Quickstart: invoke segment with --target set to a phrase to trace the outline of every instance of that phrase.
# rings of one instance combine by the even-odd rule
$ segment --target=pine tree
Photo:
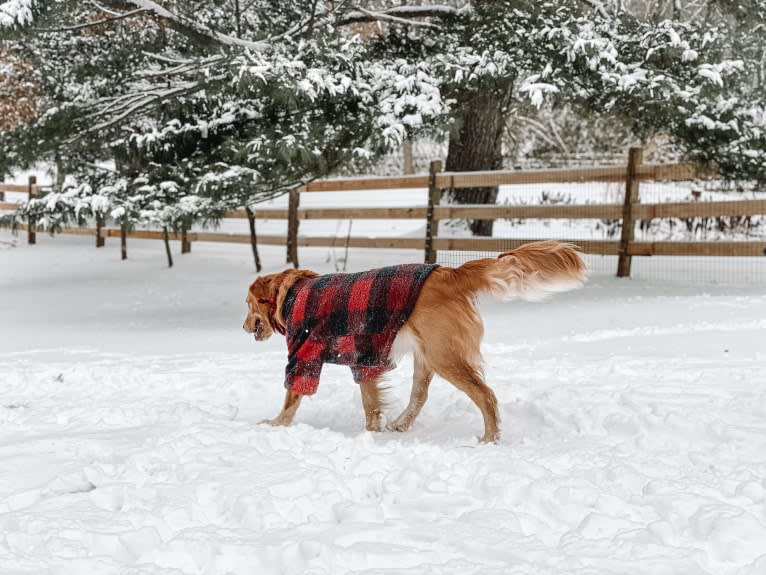
[[[275,197],[306,181],[366,163],[420,131],[451,131],[448,169],[499,168],[501,132],[516,109],[561,106],[630,123],[635,138],[646,139],[663,132],[688,157],[717,164],[727,176],[764,180],[764,103],[757,65],[760,52],[750,40],[730,36],[732,25],[762,38],[763,30],[744,17],[736,4],[711,2],[720,18],[679,20],[641,19],[622,9],[622,2],[474,0],[449,5],[376,3],[256,0],[247,4],[178,1],[168,6],[145,0],[85,4],[71,1],[17,0],[0,4],[3,49],[33,65],[43,104],[37,120],[0,134],[0,151],[7,167],[48,157],[81,183],[89,183],[103,166],[116,172],[107,186],[89,185],[93,194],[103,194],[125,227],[140,224],[145,202],[166,204],[169,210],[153,210],[152,223],[170,229],[199,221],[216,222],[226,210]],[[469,201],[494,201],[491,187]],[[746,0],[762,19],[764,0]],[[191,210],[175,209],[187,197],[196,197]]]
[[[452,102],[447,114],[453,119],[446,169],[452,171],[497,169],[501,167],[502,133],[513,115],[530,113],[530,106],[550,110],[566,107],[572,114],[595,115],[629,127],[635,142],[645,142],[663,133],[681,156],[713,165],[729,178],[765,180],[764,91],[748,88],[761,67],[765,9],[763,0],[741,2],[710,2],[707,18],[680,20],[641,18],[624,9],[624,2],[473,0],[457,13],[440,18],[441,27],[392,27],[378,42],[379,48],[433,63],[428,68],[439,77],[442,96]],[[451,200],[463,203],[494,203],[498,188],[452,190]],[[491,222],[471,222],[473,233],[491,234]],[[690,10],[669,11],[669,15],[680,18]]]
[[[110,13],[99,13],[94,5],[71,2],[39,2],[34,31],[11,31],[8,42],[12,49],[34,61],[48,109],[35,122],[0,136],[0,147],[17,166],[47,157],[81,179],[92,178],[93,167],[111,162],[126,185],[108,190],[122,190],[124,206],[134,206],[138,190],[175,180],[185,195],[197,195],[207,200],[195,218],[213,221],[234,206],[250,206],[344,166],[363,165],[402,141],[408,130],[441,111],[437,89],[425,71],[404,61],[368,60],[366,44],[334,24],[340,14],[311,1],[286,4],[270,0],[256,0],[232,16],[228,7],[214,2],[177,2],[172,12],[153,2],[109,2]],[[126,210],[120,214],[123,229],[139,223]],[[109,202],[120,203],[112,192]]]

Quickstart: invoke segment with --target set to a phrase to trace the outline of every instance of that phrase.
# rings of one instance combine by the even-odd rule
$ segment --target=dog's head
[[[259,277],[250,285],[246,299],[248,312],[242,327],[246,332],[253,335],[256,341],[268,340],[277,331],[284,334],[285,325],[281,310],[285,296],[294,283],[302,277],[317,277],[316,273],[303,270],[287,270],[282,272]]]
[[[268,339],[274,334],[277,310],[277,300],[280,274],[271,274],[257,278],[250,286],[246,299],[248,310],[243,326],[244,331],[252,334],[256,340],[261,341]]]

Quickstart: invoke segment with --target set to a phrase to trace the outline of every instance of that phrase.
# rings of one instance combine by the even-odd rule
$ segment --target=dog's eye
[[[260,304],[268,304],[269,302],[269,300],[265,299],[259,299],[256,301]]]

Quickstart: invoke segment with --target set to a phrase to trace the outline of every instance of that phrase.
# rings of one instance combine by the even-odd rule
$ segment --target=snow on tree
[[[367,46],[357,38],[343,34],[335,22],[338,10],[319,11],[317,2],[284,3],[259,0],[234,13],[217,3],[178,3],[172,12],[152,2],[120,3],[123,10],[94,15],[94,5],[69,2],[44,2],[34,30],[12,46],[40,66],[48,107],[36,122],[0,137],[0,145],[18,165],[49,155],[68,172],[87,178],[98,161],[113,159],[128,183],[124,192],[133,198],[136,186],[159,185],[155,177],[182,181],[184,193],[209,198],[210,208],[201,218],[224,213],[225,209],[254,203],[282,193],[299,184],[350,165],[363,165],[402,141],[409,132],[430,123],[444,108],[435,80],[423,68],[403,60],[367,59]],[[166,171],[149,168],[157,165],[167,166]]]
[[[8,0],[0,4],[0,28],[14,28],[30,24],[34,18],[37,0]]]
[[[764,147],[761,127],[764,102],[761,90],[747,90],[748,80],[762,64],[762,49],[752,50],[759,43],[746,34],[731,34],[731,18],[680,21],[644,19],[624,10],[622,3],[564,1],[550,2],[523,2],[515,1],[471,1],[472,8],[452,17],[449,27],[392,29],[387,38],[389,47],[406,52],[411,58],[430,58],[442,65],[440,87],[444,96],[455,101],[451,109],[454,119],[446,165],[447,170],[484,170],[501,168],[502,136],[510,118],[517,115],[535,116],[529,105],[555,110],[565,106],[571,113],[613,118],[619,125],[628,125],[635,139],[641,143],[663,134],[682,156],[713,164],[730,177],[763,179]],[[494,202],[497,188],[454,190],[452,200],[467,203]],[[472,222],[474,233],[491,234],[491,222]],[[750,0],[751,9],[762,19],[764,12],[762,0]],[[728,112],[724,103],[734,106]]]

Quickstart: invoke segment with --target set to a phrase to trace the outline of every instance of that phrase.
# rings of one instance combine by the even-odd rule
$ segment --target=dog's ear
[[[281,277],[284,272],[276,274],[271,274],[259,277],[250,285],[249,291],[252,297],[256,299],[264,299],[271,300],[276,299],[277,291],[281,282]]]
[[[267,275],[259,277],[252,283],[249,289],[252,298],[257,300],[264,299],[277,302],[279,305],[289,289],[297,280],[303,277],[316,277],[319,275],[313,271],[305,270],[288,269],[281,272]]]
[[[278,298],[280,289],[285,282],[286,276],[293,270],[285,270],[285,271],[264,276],[264,289],[270,300],[275,300]]]

